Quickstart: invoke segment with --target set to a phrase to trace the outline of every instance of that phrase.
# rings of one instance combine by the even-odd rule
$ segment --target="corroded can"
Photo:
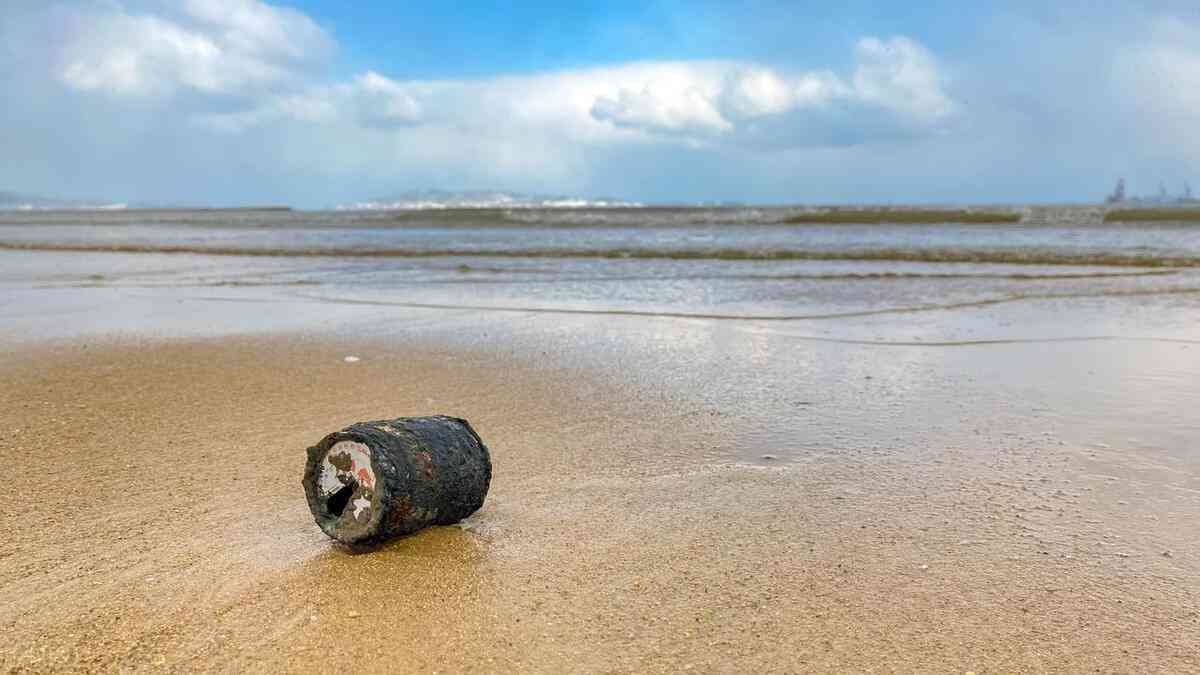
[[[311,512],[320,528],[329,536],[348,545],[368,546],[430,526],[452,524],[481,508],[490,484],[492,470],[488,448],[466,420],[441,415],[357,423],[331,434],[309,449],[303,484]]]

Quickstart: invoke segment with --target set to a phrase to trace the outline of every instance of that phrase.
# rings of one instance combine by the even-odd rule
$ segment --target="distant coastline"
[[[52,214],[57,213],[98,212],[151,213],[201,212],[290,212],[295,209],[290,206],[254,206],[232,207],[197,207],[175,206],[166,207],[150,206],[131,206],[124,204],[111,204],[113,205],[49,206],[19,205],[14,206],[0,205],[0,212],[12,212],[25,213],[32,212]]]
[[[1065,208],[1082,209],[1090,220],[1108,223],[1149,222],[1200,222],[1200,200],[1193,199],[1189,184],[1178,197],[1169,197],[1162,188],[1158,197],[1127,196],[1123,180],[1104,201],[1071,205],[996,203],[987,204],[943,203],[883,203],[845,204],[793,203],[755,204],[724,202],[662,203],[563,195],[509,192],[498,190],[420,190],[404,192],[391,197],[341,204],[315,209],[299,209],[285,204],[264,204],[241,206],[191,206],[183,204],[47,197],[0,190],[0,213],[10,220],[15,214],[34,213],[58,220],[75,214],[85,222],[104,213],[162,214],[217,213],[357,212],[370,219],[376,212],[386,219],[433,218],[443,221],[464,217],[484,227],[499,214],[501,220],[522,223],[539,213],[575,213],[584,215],[564,216],[564,224],[591,225],[597,216],[588,212],[622,213],[689,212],[715,214],[737,214],[736,222],[760,221],[788,225],[821,224],[917,224],[926,223],[1054,225],[1063,223],[1060,212]],[[782,211],[783,215],[760,217],[767,211]]]

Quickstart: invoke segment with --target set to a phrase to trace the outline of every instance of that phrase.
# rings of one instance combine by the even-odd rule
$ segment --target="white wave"
[[[642,207],[642,203],[608,199],[589,199],[577,197],[526,195],[497,192],[457,192],[425,191],[395,198],[349,203],[336,206],[337,210],[422,210],[467,209],[574,208],[619,208]]]

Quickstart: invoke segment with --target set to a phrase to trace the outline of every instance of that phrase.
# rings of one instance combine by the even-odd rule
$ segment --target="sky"
[[[1133,193],[1180,192],[1185,181],[1200,181],[1200,7],[1193,2],[920,3],[743,1],[457,2],[194,0],[2,0],[0,9],[0,190],[69,198],[210,205],[283,204],[316,208],[428,189],[487,189],[658,202],[871,203],[1077,202],[1098,200],[1123,176]]]

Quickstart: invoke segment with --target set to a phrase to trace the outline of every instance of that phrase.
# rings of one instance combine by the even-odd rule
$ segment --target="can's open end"
[[[372,532],[379,513],[379,497],[371,449],[366,444],[351,440],[343,440],[331,445],[325,452],[317,469],[316,483],[317,493],[316,520],[323,530],[332,537],[346,543],[353,543],[367,536]]]

